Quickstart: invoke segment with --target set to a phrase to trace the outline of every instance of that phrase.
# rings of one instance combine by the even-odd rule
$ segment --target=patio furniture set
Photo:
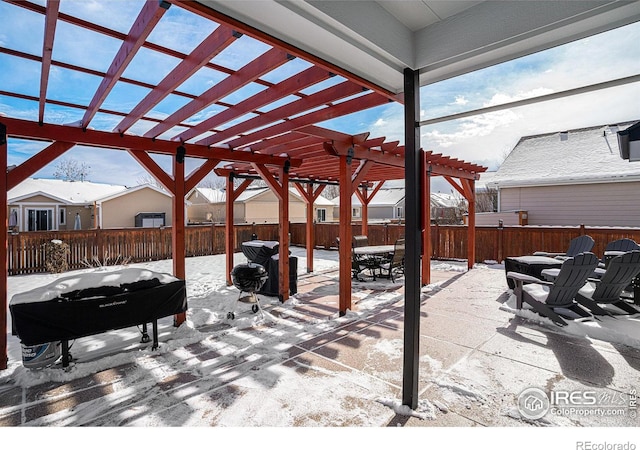
[[[507,283],[516,297],[516,309],[523,309],[525,303],[540,315],[548,318],[558,325],[563,326],[568,324],[567,320],[599,318],[597,316],[611,316],[640,314],[640,257],[640,245],[634,241],[626,238],[613,241],[608,244],[601,259],[591,252],[595,242],[590,236],[584,235],[571,241],[569,248],[565,253],[553,253],[539,252],[529,255],[504,259]]]
[[[377,278],[386,278],[394,282],[399,275],[404,274],[405,240],[403,237],[397,239],[394,244],[386,245],[369,245],[368,237],[363,235],[355,235],[352,239],[352,274],[353,278],[359,281],[364,281],[371,278],[374,282]],[[337,239],[338,246],[340,244],[339,239]]]

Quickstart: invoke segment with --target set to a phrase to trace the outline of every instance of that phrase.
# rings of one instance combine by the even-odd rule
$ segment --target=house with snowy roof
[[[148,221],[143,224],[140,220],[140,215],[149,214],[164,216],[167,225],[171,223],[172,201],[170,195],[155,186],[145,185],[129,188],[125,186],[83,181],[70,181],[55,179],[29,178],[8,191],[7,205],[10,229],[14,231],[47,231],[101,228],[113,228],[143,226],[150,226]],[[136,226],[136,216],[140,224]]]
[[[498,213],[491,215],[479,214],[476,218],[476,225],[495,225],[498,214],[514,217],[513,213],[526,214],[528,225],[593,226],[640,227],[640,162],[632,162],[624,158],[619,145],[620,137],[631,127],[637,127],[638,121],[632,121],[522,137],[510,153],[487,185],[498,189]]]
[[[242,192],[234,202],[234,223],[277,223],[279,215],[279,199],[269,187],[249,187]],[[187,215],[188,223],[226,222],[226,191],[221,189],[197,187],[189,192],[186,197],[188,202]],[[307,204],[295,188],[289,188],[289,212],[290,222],[295,223],[306,222]],[[333,216],[334,203],[320,195],[313,204],[313,217],[318,222],[330,221]]]
[[[380,188],[369,202],[367,210],[367,220],[371,223],[379,222],[400,221],[404,219],[405,190],[404,180],[389,180]],[[458,223],[461,219],[460,203],[461,199],[455,195],[432,191],[430,200],[431,206],[431,217],[433,222]],[[362,219],[362,203],[355,193],[352,197],[352,221],[358,221]],[[339,196],[333,200],[336,207],[334,211],[334,219],[338,221],[339,209]]]

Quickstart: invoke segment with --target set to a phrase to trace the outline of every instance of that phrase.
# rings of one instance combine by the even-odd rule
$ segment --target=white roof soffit
[[[421,86],[449,78],[635,22],[640,20],[640,0],[576,1],[572,0],[540,1],[468,1],[414,0],[391,1],[343,0],[199,0],[204,4],[355,74],[393,92],[403,92],[403,70],[407,67],[421,71]]]

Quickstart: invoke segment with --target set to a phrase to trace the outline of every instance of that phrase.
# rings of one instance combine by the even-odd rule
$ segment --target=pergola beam
[[[170,5],[165,2],[157,1],[155,2],[146,2],[142,8],[129,33],[118,51],[87,108],[81,121],[82,127],[87,127],[106,98],[118,81],[139,49],[143,46],[147,38],[168,9]]]
[[[244,114],[257,111],[259,108],[288,96],[296,93],[316,83],[329,79],[330,75],[329,71],[313,66],[304,71],[289,78],[259,93],[240,102],[186,130],[174,137],[174,140],[186,141],[208,131],[213,131],[214,128],[230,121]]]
[[[39,108],[38,119],[40,123],[44,123],[44,114],[49,77],[51,65],[53,46],[59,10],[59,0],[47,0],[43,45],[41,71],[40,85]]]
[[[350,82],[346,81],[290,103],[281,106],[263,114],[252,118],[196,142],[205,145],[213,145],[242,134],[250,130],[259,128],[290,117],[300,113],[361,92],[362,88]],[[239,142],[234,141],[227,143],[234,148],[243,145]],[[277,133],[271,133],[263,137],[272,136]],[[291,131],[288,127],[286,131]]]
[[[57,141],[52,143],[47,147],[34,155],[7,173],[7,189],[11,190],[27,178],[63,154],[74,146],[74,143],[68,142]]]
[[[145,137],[156,137],[168,130],[182,121],[187,119],[224,97],[254,81],[265,74],[287,62],[289,57],[285,52],[274,48],[249,63],[233,74],[227,77],[203,93],[195,100],[188,103],[150,130],[144,134]],[[231,31],[227,30],[231,37],[234,38],[235,34]],[[218,28],[224,30],[224,26]]]
[[[113,130],[122,133],[126,131],[142,117],[146,113],[203,66],[212,58],[230,45],[237,38],[231,29],[223,27],[218,27],[198,45],[190,55],[184,59],[165,76],[152,91],[147,94],[143,100],[134,107],[131,111]],[[153,133],[153,129],[145,134],[146,137],[154,137],[162,133]]]
[[[13,137],[72,142],[82,145],[123,150],[146,151],[153,153],[175,155],[179,143],[167,140],[153,139],[137,136],[95,130],[91,130],[61,125],[49,124],[40,125],[35,122],[6,117],[0,117],[0,121],[6,125],[8,135]],[[278,156],[257,154],[248,152],[234,151],[225,148],[217,147],[210,148],[206,146],[185,143],[186,154],[190,157],[208,159],[212,158],[227,161],[256,162],[262,164],[283,166],[285,161],[289,161],[292,167],[300,165],[302,161]]]
[[[387,103],[387,99],[375,93],[369,93],[322,109],[311,112],[277,124],[231,141],[226,143],[232,147],[240,147],[265,138],[277,135],[303,127],[310,124],[321,122],[331,119],[367,109]]]

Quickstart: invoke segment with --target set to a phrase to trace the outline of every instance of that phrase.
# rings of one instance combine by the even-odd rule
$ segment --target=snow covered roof
[[[225,191],[221,190],[221,189],[200,187],[196,187],[194,190],[201,195],[210,203],[217,203],[224,202],[226,197]]]
[[[405,198],[404,180],[394,180],[394,183],[385,182],[385,184],[374,196],[368,206],[370,207],[385,207],[394,206],[401,202]],[[457,197],[453,195],[439,192],[436,193],[432,192],[430,201],[432,207],[456,207],[459,201]],[[358,196],[354,194],[352,197],[352,206],[357,207],[362,205]],[[332,201],[336,206],[340,204],[339,197],[335,197]],[[394,187],[387,188],[388,185]],[[396,187],[401,185],[403,187]]]
[[[431,197],[430,199],[432,207],[453,208],[458,206],[461,197],[457,197],[451,194],[442,193],[438,192],[439,193],[431,193]]]
[[[496,176],[496,171],[489,172],[484,172],[479,175],[479,180],[475,180],[475,188],[476,192],[481,192],[487,190],[487,185],[491,185],[494,181]]]
[[[125,195],[144,189],[150,189],[168,197],[173,197],[168,192],[159,187],[149,184],[143,184],[134,187],[123,190],[96,200],[99,203],[110,200]]]
[[[196,190],[207,199],[208,203],[224,203],[226,200],[226,191],[218,189],[197,187]],[[236,202],[245,202],[258,196],[270,190],[267,186],[262,188],[250,188],[243,191],[236,200]],[[328,206],[334,204],[323,196],[319,196],[314,203],[316,205],[323,205]],[[291,195],[302,201],[302,198],[295,188],[289,189]]]
[[[84,205],[105,197],[113,195],[127,190],[126,186],[115,185],[96,183],[85,181],[67,181],[55,179],[46,179],[28,178],[7,192],[8,203],[14,203],[29,197],[36,195],[42,195],[50,197],[62,203]]]
[[[497,171],[492,182],[500,187],[566,184],[579,184],[601,182],[640,181],[640,164],[630,162],[621,158],[618,146],[617,131],[622,131],[638,122],[634,121],[610,125],[604,125],[587,128],[560,131],[552,133],[522,137]]]

